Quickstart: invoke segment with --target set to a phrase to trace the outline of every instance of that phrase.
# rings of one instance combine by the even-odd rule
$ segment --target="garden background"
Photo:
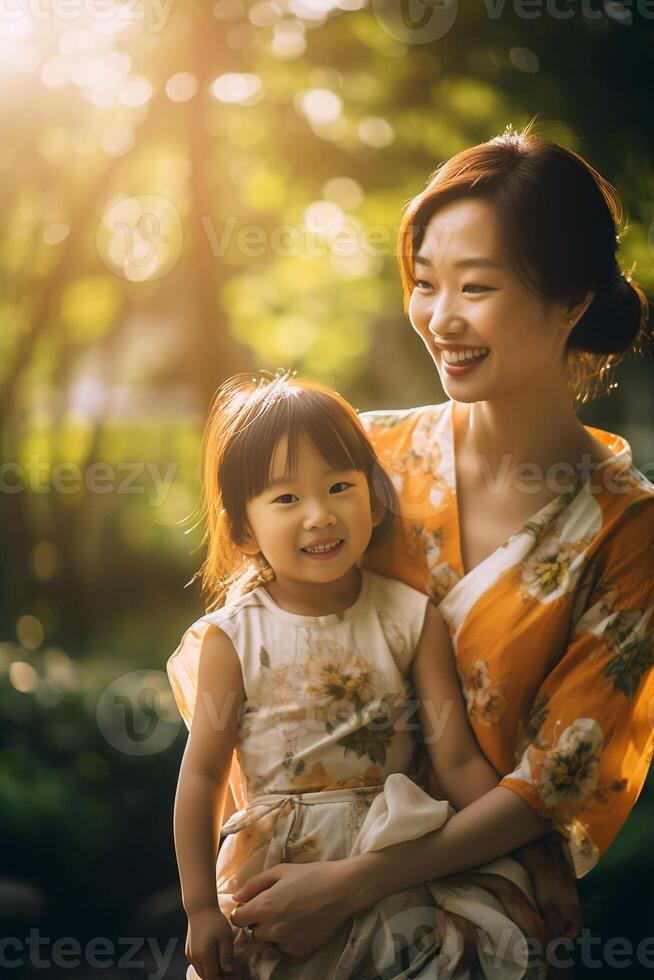
[[[335,387],[360,409],[418,405],[444,400],[433,366],[402,312],[394,236],[404,206],[441,162],[460,149],[537,118],[537,130],[578,150],[619,189],[629,213],[621,260],[654,293],[654,121],[651,104],[654,8],[644,0],[619,2],[402,0],[157,0],[142,4],[95,0],[5,0],[0,11],[0,204],[0,435],[2,442],[0,641],[0,810],[3,828],[0,898],[5,975],[35,977],[44,973],[26,939],[36,928],[53,977],[184,977],[185,920],[181,912],[172,838],[172,805],[185,733],[168,689],[164,662],[203,607],[196,587],[185,587],[202,560],[202,528],[184,521],[198,502],[200,435],[206,408],[219,382],[236,371],[284,366]],[[651,778],[630,818],[600,866],[580,882],[587,929],[602,942],[621,936],[634,947],[653,932],[653,785]],[[626,435],[640,468],[654,473],[654,364],[651,357],[622,364],[612,393],[581,409],[582,420]],[[87,942],[105,936],[104,969],[88,954]],[[148,937],[173,956],[157,974]],[[56,938],[72,937],[84,950],[77,966],[74,943],[53,957]],[[580,961],[580,976],[611,975]],[[629,977],[652,974],[633,957]]]

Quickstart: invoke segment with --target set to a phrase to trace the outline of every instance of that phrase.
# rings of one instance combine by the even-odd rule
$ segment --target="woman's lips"
[[[446,373],[454,378],[471,372],[488,358],[489,352],[479,357],[474,358],[469,361],[456,363],[449,363],[442,354],[442,350],[439,348],[441,355],[441,362]]]

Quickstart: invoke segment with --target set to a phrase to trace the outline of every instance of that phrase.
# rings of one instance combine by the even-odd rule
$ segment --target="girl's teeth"
[[[321,552],[328,551],[332,550],[340,544],[340,541],[330,545],[323,545],[310,548],[303,549],[312,553],[317,552]]]
[[[443,357],[446,362],[454,364],[471,361],[485,356],[490,350],[484,347],[472,348],[460,351],[442,350]]]

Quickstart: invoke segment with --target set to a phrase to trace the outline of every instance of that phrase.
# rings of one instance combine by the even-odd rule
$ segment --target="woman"
[[[400,579],[436,598],[450,629],[471,723],[482,749],[503,778],[499,786],[458,812],[443,829],[408,843],[340,862],[278,867],[251,880],[235,897],[244,903],[232,917],[237,926],[256,926],[257,937],[273,941],[291,957],[303,957],[324,943],[346,920],[381,898],[427,880],[466,871],[542,837],[544,861],[559,841],[576,878],[585,875],[603,855],[638,799],[652,756],[654,673],[651,669],[654,598],[654,487],[632,466],[629,446],[621,437],[581,425],[574,409],[604,385],[621,357],[644,341],[648,307],[642,289],[619,269],[616,256],[620,207],[616,192],[582,158],[555,143],[509,129],[504,135],[456,155],[438,170],[424,191],[409,204],[400,229],[399,252],[408,316],[434,362],[449,402],[405,411],[365,413],[362,417],[400,496],[402,520],[393,539],[370,553],[367,568]],[[570,912],[569,935],[579,930]]]

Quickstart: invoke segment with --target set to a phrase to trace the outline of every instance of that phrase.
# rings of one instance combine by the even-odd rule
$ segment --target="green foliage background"
[[[538,116],[537,130],[575,148],[619,188],[629,214],[622,260],[653,293],[654,180],[649,68],[654,24],[636,4],[460,4],[451,29],[431,41],[388,0],[259,1],[174,2],[162,23],[146,3],[139,18],[24,19],[0,22],[2,95],[0,274],[0,428],[3,468],[0,678],[0,803],[6,838],[1,906],[6,935],[24,936],[29,922],[53,936],[181,936],[170,976],[183,976],[183,935],[171,834],[172,802],[184,736],[158,751],[129,755],[111,745],[98,724],[97,701],[112,681],[133,670],[161,671],[186,626],[203,611],[199,595],[185,586],[202,559],[201,528],[185,534],[181,522],[198,501],[199,439],[207,405],[217,385],[232,372],[284,365],[335,387],[360,409],[409,406],[443,400],[434,370],[402,313],[393,241],[403,205],[450,154]],[[599,868],[580,883],[588,927],[605,939],[621,935],[636,943],[652,931],[652,783]],[[654,470],[652,359],[623,364],[615,393],[582,410],[584,421],[625,434],[646,473]],[[55,467],[74,463],[82,474],[101,462],[115,478],[109,492],[53,488]],[[377,254],[335,255],[314,225],[324,219],[349,227],[357,240],[376,234]],[[126,228],[120,201],[133,198],[147,219]],[[149,713],[174,720],[174,707],[162,686]],[[160,496],[153,482],[154,470],[173,479]],[[239,86],[252,97],[229,104]]]

